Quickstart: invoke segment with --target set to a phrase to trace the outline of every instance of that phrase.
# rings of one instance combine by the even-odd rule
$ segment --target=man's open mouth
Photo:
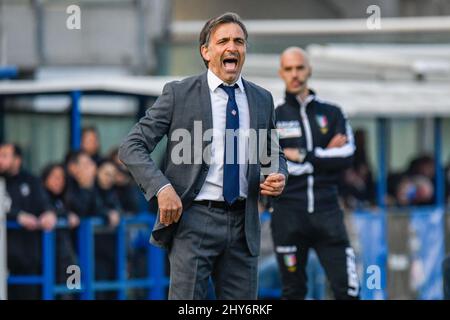
[[[236,58],[225,58],[223,61],[223,63],[224,67],[227,72],[233,72],[237,70],[238,63],[238,59]]]

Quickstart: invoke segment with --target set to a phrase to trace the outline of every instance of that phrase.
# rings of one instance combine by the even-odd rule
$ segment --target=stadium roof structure
[[[246,20],[245,23],[249,33],[253,36],[278,36],[295,35],[295,36],[329,34],[335,35],[344,34],[373,34],[374,30],[367,27],[367,18],[360,19],[305,19],[289,20],[285,19],[269,20]],[[426,17],[383,17],[380,28],[375,32],[386,34],[395,33],[404,34],[422,32],[447,32],[450,28],[450,16],[428,16]],[[205,22],[203,21],[174,21],[171,26],[171,33],[177,38],[185,40],[188,39],[197,39],[199,33]]]
[[[317,91],[321,99],[330,101],[340,105],[349,116],[362,117],[380,117],[387,116],[408,117],[420,115],[425,116],[450,116],[450,88],[448,83],[441,83],[422,81],[377,81],[322,79],[315,79],[310,82],[311,87]],[[136,77],[127,76],[107,79],[94,79],[40,80],[32,81],[26,80],[6,81],[0,82],[0,95],[15,96],[67,94],[77,90],[88,95],[94,94],[144,96],[158,97],[162,91],[164,84],[170,81],[182,79],[182,77]],[[284,92],[284,86],[281,80],[277,78],[261,77],[248,77],[249,80],[254,82],[269,90],[272,94],[276,102],[283,98]]]

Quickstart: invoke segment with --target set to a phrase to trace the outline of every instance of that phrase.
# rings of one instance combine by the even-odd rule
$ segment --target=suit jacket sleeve
[[[174,105],[174,95],[171,83],[167,83],[164,88],[162,94],[150,108],[146,112],[145,116],[140,119],[138,123],[134,126],[120,146],[119,151],[119,159],[127,166],[133,177],[144,194],[146,199],[149,200],[156,195],[160,188],[170,183],[152,159],[150,154],[164,135],[168,133],[170,127]]]

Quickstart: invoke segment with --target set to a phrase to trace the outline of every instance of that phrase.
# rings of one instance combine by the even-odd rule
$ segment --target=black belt
[[[233,204],[229,205],[229,204],[223,201],[202,200],[198,201],[195,201],[192,203],[206,206],[209,208],[214,208],[226,210],[231,211],[238,211],[245,210],[246,200],[244,199],[242,200],[236,200]]]

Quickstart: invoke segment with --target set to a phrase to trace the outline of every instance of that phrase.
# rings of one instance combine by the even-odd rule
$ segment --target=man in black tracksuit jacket
[[[313,91],[308,88],[307,81],[311,74],[311,68],[305,52],[301,48],[292,47],[285,50],[281,56],[280,74],[286,85],[286,98],[276,109],[276,124],[280,143],[288,160],[289,178],[283,194],[273,201],[272,232],[277,259],[282,278],[282,296],[286,299],[304,299],[307,292],[306,266],[309,248],[313,248],[317,254],[329,280],[336,299],[359,299],[359,282],[357,278],[354,252],[350,245],[343,219],[343,213],[338,202],[337,182],[342,170],[350,166],[355,148],[351,128],[339,107],[319,100]]]

